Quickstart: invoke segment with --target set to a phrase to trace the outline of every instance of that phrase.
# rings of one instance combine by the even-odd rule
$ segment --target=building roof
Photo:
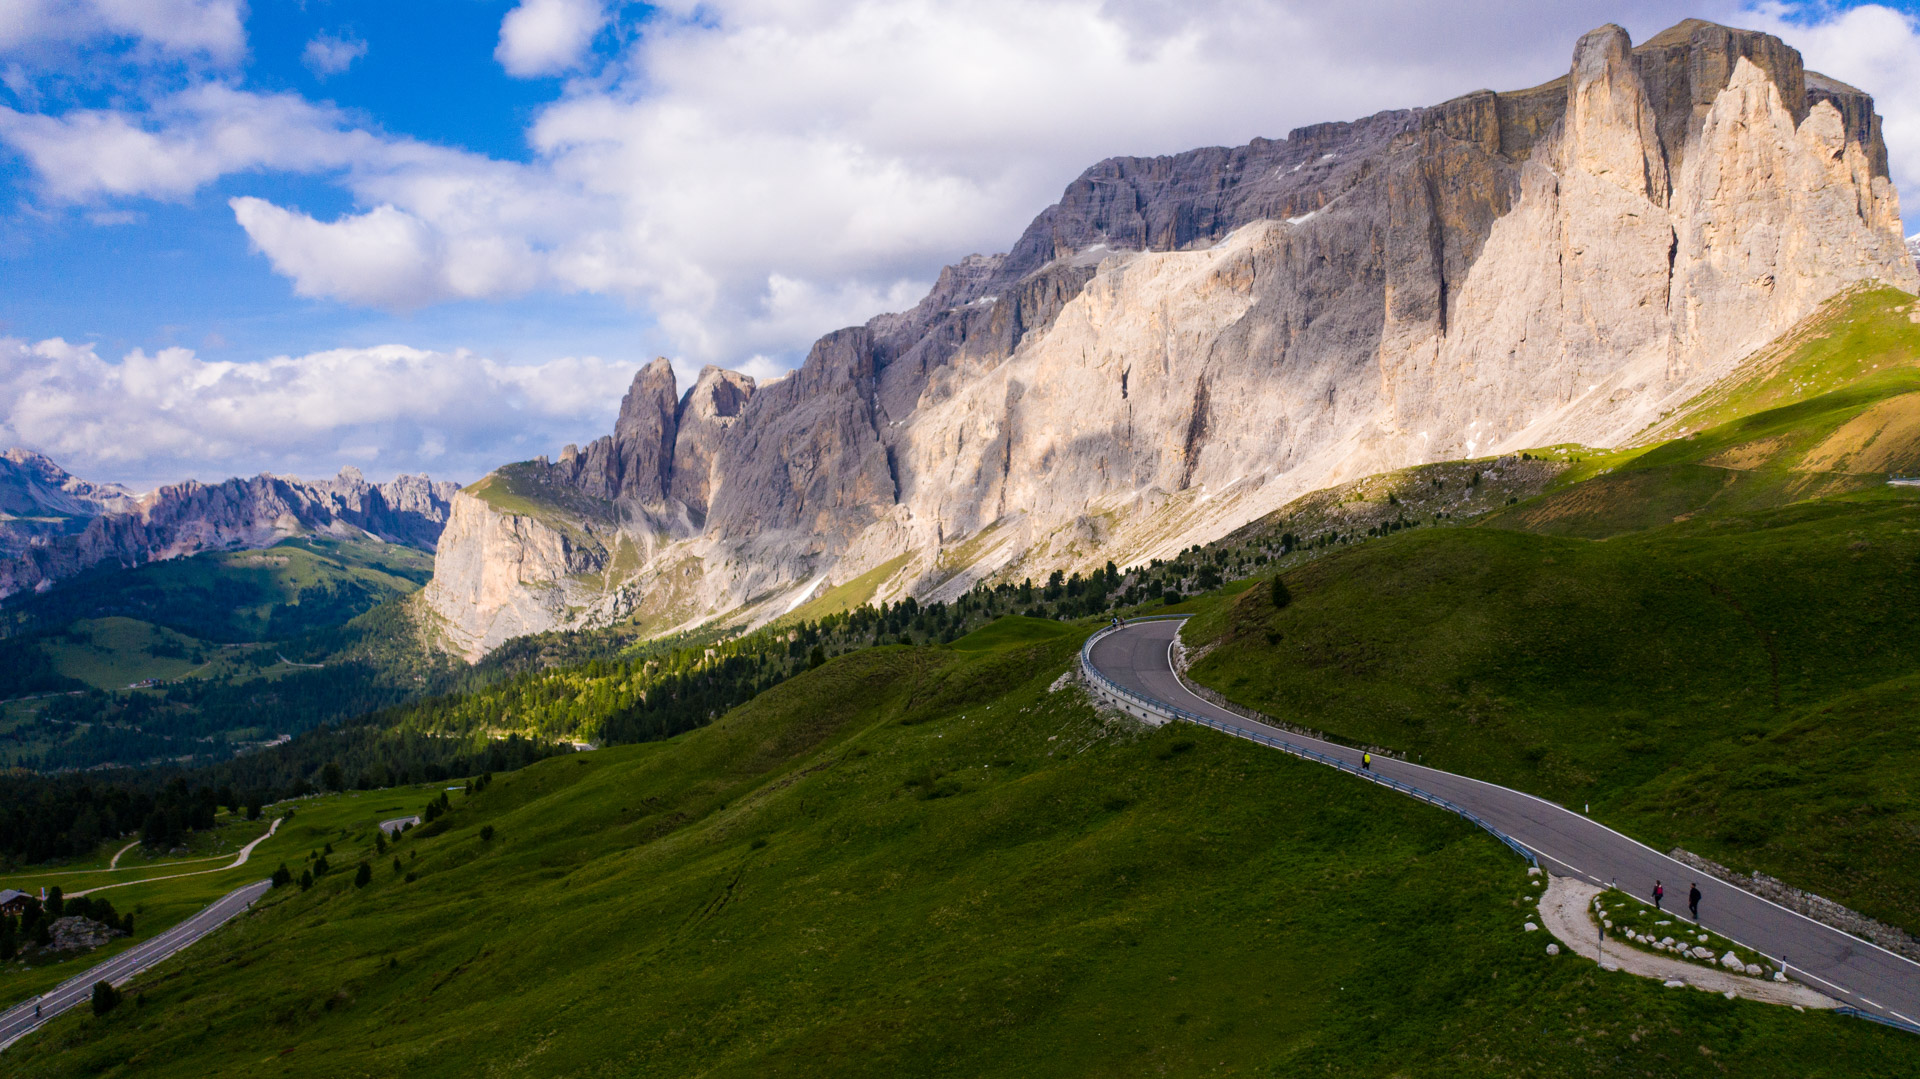
[[[0,889],[0,906],[11,902],[17,899],[29,899],[33,898],[30,894],[16,889]]]

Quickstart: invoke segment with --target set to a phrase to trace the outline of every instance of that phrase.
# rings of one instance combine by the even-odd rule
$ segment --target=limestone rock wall
[[[661,360],[640,374],[607,448],[546,465],[555,481],[596,500],[585,542],[599,581],[561,607],[532,599],[568,562],[507,552],[516,531],[504,525],[450,531],[427,596],[457,649],[476,656],[509,624],[531,630],[635,614],[664,629],[723,613],[748,623],[774,617],[823,589],[888,566],[875,598],[953,596],[981,578],[1152,557],[1215,537],[1305,492],[1378,470],[1570,440],[1609,445],[1628,440],[1844,287],[1871,277],[1919,291],[1870,97],[1804,69],[1797,51],[1771,36],[1690,20],[1636,48],[1618,26],[1593,30],[1576,44],[1567,76],[1543,86],[1299,129],[1284,139],[1095,165],[1003,255],[972,257],[948,269],[921,305],[822,337],[796,372],[765,385],[711,370],[673,407],[672,373]],[[466,548],[471,534],[493,545],[485,558]]]

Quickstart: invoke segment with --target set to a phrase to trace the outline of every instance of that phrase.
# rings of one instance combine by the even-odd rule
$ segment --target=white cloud
[[[408,148],[353,129],[337,109],[312,104],[294,94],[257,94],[209,81],[163,99],[144,114],[112,109],[76,109],[59,116],[18,112],[0,105],[0,135],[29,161],[43,190],[59,200],[78,201],[111,196],[183,198],[223,175],[263,169],[302,171],[340,167],[406,152]]]
[[[108,38],[128,38],[157,53],[174,56],[203,56],[224,64],[237,62],[246,52],[242,0],[6,0],[0,4],[0,54],[51,46],[72,47]]]
[[[1488,0],[1434,6],[1363,0],[1340,5],[1249,0],[750,0],[672,0],[595,77],[576,79],[529,127],[530,162],[502,161],[369,131],[335,108],[215,83],[160,99],[143,111],[74,111],[55,117],[0,111],[0,136],[25,156],[48,195],[77,203],[138,196],[181,198],[219,176],[259,169],[331,174],[355,199],[355,208],[329,220],[249,195],[229,203],[254,246],[300,295],[394,309],[553,290],[615,294],[650,312],[688,363],[792,363],[817,334],[914,301],[943,264],[970,252],[1003,250],[1079,170],[1110,154],[1150,155],[1284,135],[1292,126],[1442,100],[1474,88],[1527,86],[1562,74],[1580,32],[1615,19],[1643,39],[1681,16],[1667,0],[1580,0],[1554,5]],[[1880,94],[1897,181],[1920,178],[1920,64],[1910,20],[1885,8],[1742,7],[1733,0],[1705,0],[1685,13],[1773,28],[1807,51],[1809,64]],[[514,73],[557,72],[579,63],[606,19],[607,4],[526,0],[503,21],[497,57]]]
[[[600,0],[523,0],[502,19],[495,57],[510,74],[523,78],[561,73],[577,65],[585,54],[595,36],[609,19]]]
[[[555,452],[564,441],[581,441],[609,430],[620,398],[633,373],[630,364],[571,357],[529,366],[504,365],[465,351],[432,352],[391,345],[240,363],[205,361],[186,348],[131,352],[115,363],[100,358],[92,346],[53,339],[33,343],[0,337],[0,446],[23,445],[45,453],[80,475],[146,487],[191,476],[210,481],[263,469],[310,476],[330,475],[351,458],[375,475],[424,470],[443,478],[472,479],[507,459]]]
[[[347,71],[355,61],[366,54],[368,46],[363,40],[320,33],[309,41],[302,53],[302,63],[318,78],[323,79]]]

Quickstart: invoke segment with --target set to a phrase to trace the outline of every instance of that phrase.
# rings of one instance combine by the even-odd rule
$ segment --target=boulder
[[[1557,956],[1560,952],[1559,944],[1549,944],[1546,948],[1546,953],[1550,956]]]
[[[1686,986],[1686,982],[1676,979],[1670,979],[1663,982],[1663,986],[1669,988],[1682,988]]]
[[[1535,931],[1539,928],[1537,924],[1531,921],[1527,921],[1523,927],[1524,931],[1529,932]]]
[[[1731,951],[1721,957],[1719,961],[1722,966],[1729,969],[1734,970],[1744,971],[1745,965],[1738,955]]]
[[[1757,977],[1763,974],[1763,968],[1757,964],[1745,964],[1744,971],[1747,975]]]

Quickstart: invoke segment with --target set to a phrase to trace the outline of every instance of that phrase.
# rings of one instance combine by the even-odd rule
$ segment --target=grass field
[[[417,813],[445,784],[323,796],[278,803],[258,822],[225,816],[216,830],[196,835],[190,851],[180,855],[134,849],[124,856],[117,871],[104,868],[126,840],[105,843],[93,858],[0,875],[0,886],[38,893],[42,887],[60,886],[68,895],[97,888],[92,894],[111,900],[118,912],[135,914],[135,933],[88,953],[57,962],[30,966],[20,961],[0,966],[0,1009],[41,993],[121,950],[161,933],[239,886],[268,877],[284,861],[297,876],[310,853],[331,842],[339,849],[357,850],[372,843],[371,831],[379,820]],[[239,848],[266,832],[271,820],[292,810],[294,815],[272,837],[259,844],[242,867],[225,868]],[[14,1055],[11,1050],[0,1058],[0,1073],[6,1073]],[[342,853],[331,860],[335,866],[350,865]]]
[[[891,646],[860,651],[786,682],[711,726],[668,741],[553,760],[504,776],[470,799],[457,794],[446,832],[415,831],[359,890],[350,882],[354,837],[376,813],[347,811],[285,844],[297,850],[334,836],[336,870],[310,892],[288,889],[135,987],[146,999],[102,1018],[76,1013],[7,1052],[8,1066],[30,1075],[463,1075],[500,1070],[545,1075],[1521,1075],[1905,1075],[1920,1067],[1920,1040],[1845,1019],[1672,990],[1568,956],[1546,957],[1538,934],[1523,934],[1525,866],[1462,821],[1323,769],[1205,731],[1103,723],[1074,691],[1048,692],[1077,649],[1080,632],[1022,644],[1020,623],[959,648]]]

